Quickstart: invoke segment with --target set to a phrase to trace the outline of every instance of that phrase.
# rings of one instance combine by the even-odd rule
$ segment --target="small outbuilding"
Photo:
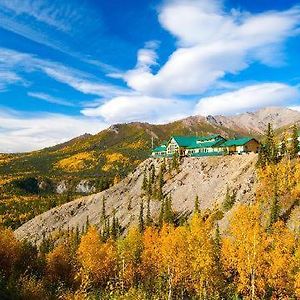
[[[232,139],[228,140],[221,144],[219,148],[223,148],[224,153],[233,154],[238,154],[247,153],[251,152],[258,153],[260,145],[258,141],[256,139],[249,137],[242,137],[244,138]]]

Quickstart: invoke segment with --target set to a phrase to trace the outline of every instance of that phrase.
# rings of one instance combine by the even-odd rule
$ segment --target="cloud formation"
[[[119,96],[121,97],[116,97],[108,101],[96,108],[86,108],[81,111],[83,115],[91,117],[102,117],[107,123],[125,122],[140,121],[149,122],[157,124],[160,123],[165,123],[179,119],[188,116],[192,111],[192,104],[188,102],[174,99],[159,98],[144,96]]]
[[[79,117],[45,113],[39,115],[2,110],[0,110],[0,152],[21,152],[35,150],[54,145],[67,141],[70,139],[85,133],[96,133],[108,126],[98,119],[92,118]]]
[[[0,48],[0,70],[4,69],[12,74],[14,73],[17,77],[13,80],[2,82],[2,86],[17,82],[16,78],[21,78],[23,73],[42,72],[51,78],[59,82],[67,85],[82,93],[87,94],[95,95],[106,98],[129,93],[126,89],[114,86],[108,83],[101,81],[92,75],[62,64],[48,60],[41,59],[31,54],[23,53],[5,48]],[[1,84],[1,78],[0,80],[0,86]]]
[[[39,99],[47,102],[50,103],[59,105],[72,107],[76,105],[75,104],[69,101],[66,101],[66,100],[54,97],[45,93],[37,92],[28,92],[27,95],[31,97]]]
[[[278,59],[283,42],[288,38],[299,33],[300,15],[300,8],[296,7],[280,12],[274,11],[253,15],[249,13],[235,11],[227,12],[223,9],[221,1],[205,0],[201,1],[187,0],[178,1],[174,0],[166,2],[159,11],[159,21],[164,28],[177,38],[178,47],[170,56],[165,64],[154,74],[150,68],[146,68],[138,63],[136,67],[126,73],[124,77],[129,87],[144,94],[153,96],[192,95],[198,95],[213,87],[221,79],[227,74],[236,74],[245,69],[254,61],[273,66],[274,58]],[[141,58],[138,52],[138,62]],[[156,56],[151,52],[152,57]]]
[[[299,89],[280,83],[265,83],[263,84],[251,85],[232,92],[228,92],[217,96],[207,97],[200,99],[195,109],[195,114],[206,115],[223,114],[227,115],[242,112],[246,110],[252,110],[267,106],[279,106],[300,100],[300,93]]]

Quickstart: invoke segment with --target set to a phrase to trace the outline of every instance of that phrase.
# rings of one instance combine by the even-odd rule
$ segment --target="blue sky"
[[[115,0],[106,1],[98,0],[0,0],[0,152],[28,151],[59,143],[86,132],[95,133],[114,123],[137,121],[164,123],[191,115],[233,114],[256,109],[266,106],[285,106],[300,109],[300,59],[300,6],[297,1],[187,0],[169,0],[161,1],[129,0],[125,1]]]

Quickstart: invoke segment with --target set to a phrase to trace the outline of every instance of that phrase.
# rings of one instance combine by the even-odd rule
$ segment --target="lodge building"
[[[228,154],[240,154],[252,152],[257,153],[259,149],[260,145],[258,141],[251,137],[245,137],[234,139],[226,139],[220,135],[216,134],[206,136],[173,136],[165,143],[153,149],[152,154],[153,157],[168,157],[172,156],[177,152],[181,156],[201,157],[202,156],[216,156]]]

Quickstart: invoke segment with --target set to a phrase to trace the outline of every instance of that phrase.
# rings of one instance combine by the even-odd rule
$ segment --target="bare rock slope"
[[[231,116],[215,116],[211,117],[214,123],[224,127],[242,131],[250,133],[262,134],[266,129],[268,123],[271,123],[275,129],[295,123],[300,121],[300,112],[295,110],[290,109],[283,107],[266,107],[254,112],[248,112],[235,115]]]
[[[178,212],[187,213],[193,211],[195,196],[198,194],[201,208],[214,208],[223,203],[227,187],[237,192],[236,197],[237,201],[248,202],[254,197],[256,181],[255,166],[257,155],[253,154],[246,155],[241,155],[221,157],[187,158],[183,159],[178,173],[166,179],[164,186],[164,193],[171,193],[173,201],[173,209]],[[36,217],[23,225],[15,231],[16,236],[20,239],[26,238],[32,241],[41,241],[43,234],[47,235],[59,229],[75,228],[78,224],[79,228],[84,225],[88,215],[90,224],[97,224],[100,222],[102,207],[102,198],[106,197],[106,206],[107,214],[112,215],[114,208],[118,218],[123,226],[127,226],[132,223],[136,223],[139,214],[142,190],[142,185],[144,170],[153,164],[158,171],[161,161],[157,159],[150,158],[145,161],[123,180],[118,184],[103,192],[81,198],[52,209]],[[160,207],[160,202],[154,199],[151,203],[151,212],[153,217],[157,217]]]

